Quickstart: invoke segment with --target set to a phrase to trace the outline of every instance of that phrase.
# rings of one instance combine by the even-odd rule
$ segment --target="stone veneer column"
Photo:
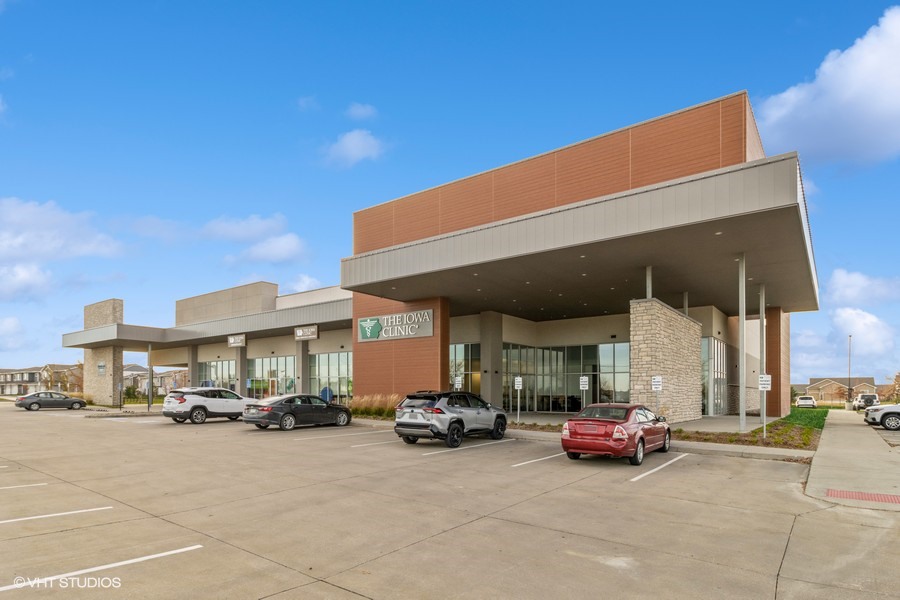
[[[702,418],[701,341],[701,324],[655,298],[630,301],[630,403],[643,404],[665,416],[674,423]],[[662,376],[662,391],[654,392],[651,388],[651,376]]]
[[[119,392],[123,382],[123,348],[119,346],[104,347],[84,350],[84,371],[83,375],[85,399],[90,400],[99,405],[112,406],[118,402]],[[111,299],[84,306],[84,326],[85,330],[124,322],[124,304],[122,299]]]
[[[503,403],[502,392],[502,357],[503,335],[502,329],[503,319],[501,313],[490,311],[480,312],[480,343],[481,379],[481,395],[483,399],[495,406],[502,407]]]

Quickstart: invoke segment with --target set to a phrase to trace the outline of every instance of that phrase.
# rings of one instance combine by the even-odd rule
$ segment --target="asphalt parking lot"
[[[650,453],[639,468],[623,460],[593,458],[570,462],[555,443],[470,438],[452,452],[439,442],[402,443],[390,430],[359,426],[259,431],[240,422],[215,419],[203,425],[177,424],[161,417],[88,419],[83,411],[48,410],[31,413],[0,402],[0,598],[435,598],[661,597],[676,598],[881,598],[900,595],[895,579],[870,568],[873,561],[900,554],[900,518],[894,513],[837,506],[803,495],[807,464],[706,455]]]

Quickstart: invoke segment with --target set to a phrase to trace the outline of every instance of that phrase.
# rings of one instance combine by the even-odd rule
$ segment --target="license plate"
[[[596,433],[598,429],[596,425],[584,425],[581,430],[587,433]]]
[[[254,414],[258,412],[257,409],[253,408],[250,408],[245,410],[245,412],[249,414]]]

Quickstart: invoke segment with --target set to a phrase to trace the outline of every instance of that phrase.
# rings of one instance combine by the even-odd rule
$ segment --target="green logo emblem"
[[[382,328],[380,321],[374,318],[370,318],[368,319],[359,321],[359,335],[362,340],[373,340],[378,338]]]

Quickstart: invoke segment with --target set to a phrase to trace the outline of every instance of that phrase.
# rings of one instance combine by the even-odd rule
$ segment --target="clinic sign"
[[[358,342],[382,341],[386,340],[403,339],[433,336],[433,309],[362,318],[358,319]]]

